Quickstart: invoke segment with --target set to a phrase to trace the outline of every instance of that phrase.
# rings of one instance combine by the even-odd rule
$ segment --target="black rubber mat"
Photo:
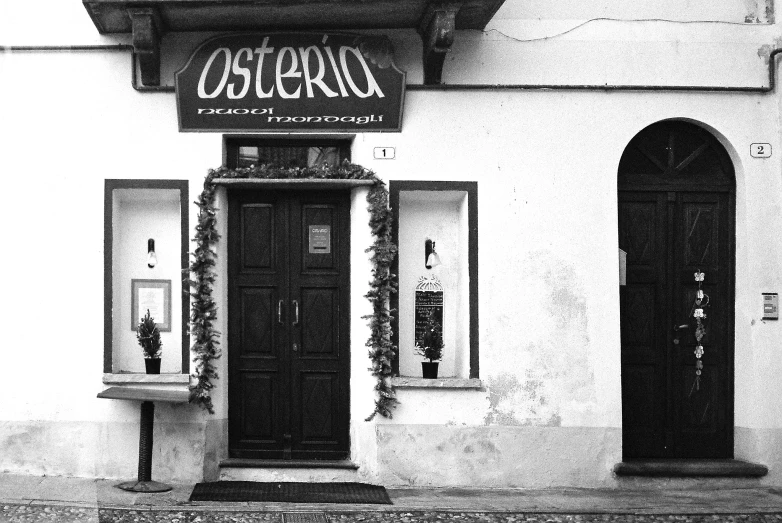
[[[392,504],[385,487],[359,483],[317,483],[283,482],[218,481],[196,484],[190,496],[190,501],[259,502],[318,503],[381,504]]]

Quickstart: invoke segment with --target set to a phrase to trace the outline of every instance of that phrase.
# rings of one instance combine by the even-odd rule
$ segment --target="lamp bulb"
[[[154,268],[157,263],[157,259],[155,251],[155,240],[151,237],[148,241],[148,252],[147,263],[149,268]]]

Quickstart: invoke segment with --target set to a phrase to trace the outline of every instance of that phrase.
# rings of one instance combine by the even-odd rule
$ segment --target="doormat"
[[[283,513],[283,523],[326,523],[325,513]]]
[[[247,502],[323,503],[374,504],[392,504],[385,487],[360,483],[323,483],[277,482],[227,481],[197,483],[190,496],[190,501]]]

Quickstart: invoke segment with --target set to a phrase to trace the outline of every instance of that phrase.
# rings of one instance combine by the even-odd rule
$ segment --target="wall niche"
[[[189,198],[187,180],[106,180],[105,192],[104,243],[105,266],[104,325],[104,383],[143,382],[186,383],[189,372],[189,337],[187,333],[189,301],[185,295],[184,270],[188,265],[188,238],[189,224],[187,208]],[[147,305],[154,307],[162,305],[152,313],[161,330],[162,352],[160,376],[146,375],[143,352],[137,341],[135,328],[138,316],[142,317]],[[155,260],[151,268],[149,257],[150,239],[154,242]]]
[[[442,287],[442,319],[444,350],[438,373],[438,378],[478,378],[477,221],[477,182],[446,182],[390,181],[391,205],[395,222],[394,240],[399,249],[393,270],[399,285],[398,293],[392,297],[392,307],[396,310],[393,327],[394,341],[398,348],[394,371],[397,376],[418,377],[422,376],[421,362],[426,360],[415,352],[416,317],[420,325],[422,319],[421,294],[418,301],[419,314],[416,314],[416,289],[434,289],[438,282]],[[427,268],[426,240],[433,242],[440,264]]]

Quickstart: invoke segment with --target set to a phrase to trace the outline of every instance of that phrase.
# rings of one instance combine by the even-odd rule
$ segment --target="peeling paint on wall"
[[[748,11],[744,21],[745,23],[772,24],[774,23],[774,4],[773,0],[745,0],[745,7]]]
[[[490,315],[490,332],[502,334],[494,338],[510,340],[497,360],[488,355],[481,367],[486,369],[486,376],[489,404],[484,420],[484,425],[525,426],[560,426],[567,423],[567,409],[576,404],[583,410],[596,403],[594,374],[589,357],[588,315],[586,300],[578,283],[580,279],[574,267],[546,250],[527,252],[527,258],[514,264],[524,270],[503,277],[502,286],[492,294],[496,315]],[[502,301],[506,296],[510,299],[516,298],[513,306]]]
[[[773,44],[766,44],[760,47],[757,53],[759,57],[763,58],[765,64],[769,64],[770,55],[773,50],[782,48],[782,37],[780,37],[775,39]]]
[[[615,484],[610,469],[620,459],[621,433],[619,429],[598,428],[502,427],[447,427],[439,425],[389,425],[378,426],[378,436],[384,443],[379,446],[377,482],[388,485],[449,486],[468,485],[486,487],[524,487],[528,488],[573,485],[608,486]]]

